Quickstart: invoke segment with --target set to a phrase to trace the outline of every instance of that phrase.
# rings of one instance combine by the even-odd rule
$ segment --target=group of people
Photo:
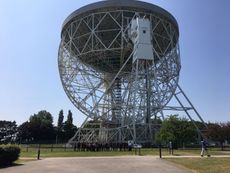
[[[74,146],[74,150],[83,151],[111,151],[115,150],[124,151],[131,151],[132,148],[133,147],[128,144],[126,143],[112,144],[114,143],[108,144],[109,143],[104,144],[94,143],[79,143]],[[201,143],[201,152],[200,154],[202,158],[205,154],[209,157],[210,157],[210,155],[207,148],[207,142],[204,140],[202,140]],[[170,140],[168,146],[169,154],[172,155],[173,155],[173,144]]]
[[[112,151],[116,150],[123,151],[127,151],[129,150],[130,152],[130,149],[127,143],[121,143],[117,144],[113,143],[109,144],[111,143],[100,144],[102,143],[79,143],[74,146],[74,150],[79,151],[96,151],[94,152],[101,151]]]

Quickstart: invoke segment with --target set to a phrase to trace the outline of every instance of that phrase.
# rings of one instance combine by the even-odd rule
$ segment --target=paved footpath
[[[37,161],[27,162],[23,165],[0,169],[0,173],[191,173],[191,171],[174,165],[164,160],[155,157],[149,156],[121,156],[119,157],[85,157],[63,158],[47,158]]]

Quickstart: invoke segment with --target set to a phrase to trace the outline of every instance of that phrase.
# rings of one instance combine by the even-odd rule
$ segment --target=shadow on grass
[[[181,154],[174,154],[171,156],[181,156]]]

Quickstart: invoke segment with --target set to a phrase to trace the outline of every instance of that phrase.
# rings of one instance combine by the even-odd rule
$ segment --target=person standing
[[[169,154],[173,155],[173,148],[172,143],[173,142],[169,141]]]

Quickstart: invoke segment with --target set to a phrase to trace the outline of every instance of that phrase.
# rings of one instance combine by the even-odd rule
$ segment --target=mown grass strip
[[[204,157],[206,158],[167,158],[166,160],[173,163],[184,166],[185,167],[191,170],[195,173],[229,173],[230,171],[230,158],[215,158],[209,157],[211,158]]]

